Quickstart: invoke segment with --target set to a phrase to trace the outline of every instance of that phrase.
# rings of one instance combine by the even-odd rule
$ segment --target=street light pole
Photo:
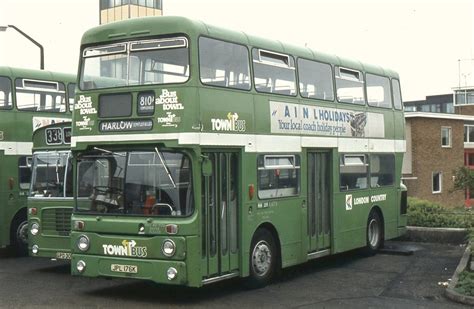
[[[17,27],[13,25],[9,25],[5,26],[0,26],[0,31],[6,31],[7,28],[11,28],[15,30],[21,34],[29,40],[38,47],[39,47],[40,51],[40,69],[43,70],[44,70],[44,50],[43,46],[31,37]]]

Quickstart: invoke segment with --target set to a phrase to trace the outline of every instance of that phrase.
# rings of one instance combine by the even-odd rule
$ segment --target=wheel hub
[[[17,230],[17,239],[24,245],[28,243],[28,225],[26,221],[23,221],[19,226]]]
[[[370,245],[375,248],[377,245],[379,241],[379,225],[377,221],[378,220],[372,219],[369,224],[368,231],[368,237]]]
[[[267,242],[261,240],[254,248],[252,256],[253,267],[257,275],[264,276],[269,270],[271,266],[272,260],[272,256],[270,248]]]

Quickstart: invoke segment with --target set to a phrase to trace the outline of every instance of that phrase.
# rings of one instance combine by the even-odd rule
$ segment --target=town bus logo
[[[121,245],[112,245],[104,244],[102,245],[103,249],[103,254],[106,255],[123,256],[136,257],[145,258],[147,255],[147,247],[141,247],[137,246],[134,240],[127,241],[129,240],[123,240]]]
[[[211,125],[213,131],[228,131],[241,132],[245,132],[246,128],[246,121],[244,120],[239,120],[239,115],[236,113],[229,112],[227,115],[227,119],[223,119],[213,118],[211,120]]]

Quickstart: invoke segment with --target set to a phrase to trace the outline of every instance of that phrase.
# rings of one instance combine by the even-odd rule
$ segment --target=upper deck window
[[[65,97],[66,95],[65,86],[62,82],[50,81],[33,80],[19,78],[15,80],[16,100],[18,110],[31,111],[60,112],[66,112],[66,101]]]
[[[259,49],[254,49],[252,53],[253,55],[254,78],[255,82],[255,87],[258,92],[274,93],[295,96],[296,94],[296,86],[295,65],[294,60],[291,56]]]
[[[371,106],[387,108],[391,108],[392,106],[391,101],[390,82],[388,78],[386,77],[370,74],[366,74],[367,96],[368,104]]]
[[[298,59],[299,84],[301,96],[303,97],[316,99],[334,101],[334,90],[331,65],[327,64],[303,59]]]
[[[82,67],[80,81],[80,87],[82,90],[150,84],[159,84],[182,83],[187,81],[189,77],[189,59],[188,40],[184,37],[135,41],[110,45],[98,46],[86,48],[83,52]]]
[[[398,80],[396,79],[392,79],[392,88],[393,96],[394,108],[398,110],[401,110],[403,106],[402,103],[401,93],[400,84]]]
[[[336,77],[337,99],[340,102],[365,105],[364,85],[364,81],[362,75],[360,71],[348,69],[340,67],[336,67]]]
[[[12,106],[12,93],[11,80],[7,77],[1,77],[0,75],[0,109],[10,109]]]
[[[204,37],[199,38],[199,52],[200,76],[202,84],[248,90],[250,89],[250,70],[248,50],[245,46]]]

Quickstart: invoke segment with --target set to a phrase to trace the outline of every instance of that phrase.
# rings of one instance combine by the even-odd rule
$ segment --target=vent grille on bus
[[[50,209],[46,209],[42,211],[42,229],[44,234],[52,233],[57,234],[64,236],[69,236],[70,233],[72,208],[52,208]]]
[[[402,191],[401,194],[400,212],[400,214],[406,214],[407,212],[407,191]]]

